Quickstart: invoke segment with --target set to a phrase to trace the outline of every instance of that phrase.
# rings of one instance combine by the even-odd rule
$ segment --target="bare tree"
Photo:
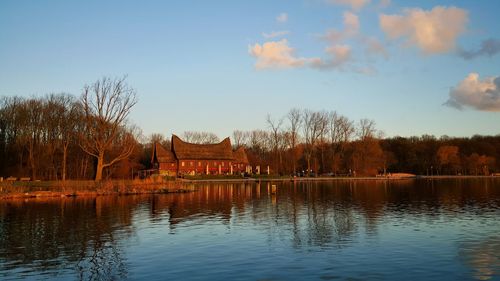
[[[266,121],[268,125],[271,130],[271,141],[273,150],[275,166],[275,171],[279,173],[280,173],[280,169],[282,165],[282,154],[280,149],[281,138],[282,140],[281,128],[283,121],[283,119],[276,120],[272,119],[270,115],[268,114],[266,118]]]
[[[105,77],[92,84],[85,86],[81,99],[81,103],[83,108],[85,129],[80,141],[81,148],[87,153],[97,159],[97,165],[96,169],[95,180],[102,180],[103,169],[129,157],[135,146],[135,141],[132,136],[128,131],[126,119],[132,108],[137,102],[135,90],[128,86],[125,81],[125,77],[113,80],[109,78]],[[111,150],[117,148],[115,145],[120,145],[118,150],[114,156],[109,159],[106,158],[106,153]]]
[[[192,143],[201,144],[211,144],[220,142],[219,138],[216,134],[209,132],[186,131],[185,131],[183,134],[183,137],[184,141]]]
[[[350,140],[354,132],[354,127],[352,122],[347,117],[340,115],[335,111],[329,113],[328,131],[330,136],[330,141],[332,157],[332,172],[337,173],[342,155],[344,151],[346,143]]]
[[[62,181],[66,180],[67,174],[67,165],[68,151],[70,144],[76,142],[77,132],[82,128],[79,128],[79,121],[81,120],[82,116],[81,106],[77,102],[73,96],[66,94],[51,94],[46,98],[47,102],[46,111],[49,118],[45,118],[51,127],[46,130],[52,135],[49,147],[53,147],[55,149],[62,151],[61,168],[62,168],[61,175]]]
[[[297,155],[295,154],[297,154],[296,150],[299,139],[299,130],[301,123],[301,112],[298,108],[293,108],[288,112],[287,116],[289,123],[288,133],[290,146],[292,157],[292,161],[293,173],[296,174]]]
[[[305,154],[307,163],[307,167],[308,171],[311,171],[311,161],[314,156],[316,149],[317,142],[324,133],[327,128],[328,119],[327,117],[327,113],[322,111],[317,112],[309,110],[304,110],[302,115],[303,123],[303,127],[306,147]]]
[[[234,130],[236,131],[233,131],[233,144],[235,149],[245,144],[248,138],[248,133],[243,131],[238,130]]]
[[[353,149],[351,156],[351,162],[352,168],[360,174],[367,175],[375,175],[384,165],[384,156],[378,140],[376,136],[377,131],[375,127],[375,123],[373,120],[365,119],[361,119],[358,125],[357,132],[359,139],[351,144]]]
[[[149,143],[153,145],[153,144],[157,143],[162,144],[165,142],[165,139],[163,135],[159,133],[152,133],[149,137]]]
[[[20,113],[22,127],[21,141],[27,144],[28,156],[28,160],[30,167],[32,180],[37,180],[37,168],[38,170],[37,156],[39,149],[41,141],[43,129],[43,103],[38,100],[31,98],[22,103],[20,108],[21,114]]]
[[[359,120],[358,131],[357,133],[360,140],[366,140],[367,138],[371,138],[375,137],[376,134],[375,121],[368,119],[363,119]]]

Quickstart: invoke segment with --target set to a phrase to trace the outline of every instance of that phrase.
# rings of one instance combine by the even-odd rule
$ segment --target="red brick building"
[[[225,138],[222,142],[214,144],[196,144],[185,142],[175,135],[172,135],[171,146],[169,151],[158,143],[155,143],[153,149],[152,162],[155,169],[158,169],[159,174],[175,176],[176,175],[189,174],[193,175],[198,174],[230,174],[244,172],[248,165],[248,161],[246,153],[242,146],[233,152],[229,138]]]

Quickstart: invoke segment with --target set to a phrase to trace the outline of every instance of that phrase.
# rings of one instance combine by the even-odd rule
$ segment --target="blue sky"
[[[105,76],[118,77],[128,75],[127,82],[137,90],[139,102],[134,108],[130,118],[146,135],[156,132],[166,135],[192,130],[213,131],[221,137],[230,135],[233,130],[266,129],[265,114],[280,117],[293,107],[321,110],[335,110],[351,119],[371,118],[387,136],[405,136],[426,134],[458,136],[470,136],[475,134],[494,135],[500,134],[500,79],[494,80],[500,76],[500,1],[390,1],[370,0],[219,1],[0,1],[0,95],[30,96],[66,92],[79,96],[84,85]]]

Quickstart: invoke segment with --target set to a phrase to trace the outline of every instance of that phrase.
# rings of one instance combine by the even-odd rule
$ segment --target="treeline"
[[[143,149],[137,140],[139,135],[137,131],[127,120],[128,113],[136,102],[135,91],[126,84],[124,79],[111,79],[105,77],[90,85],[85,85],[80,99],[68,94],[53,94],[42,97],[3,97],[0,101],[0,176],[19,178],[24,177],[34,180],[56,180],[75,179],[130,178],[134,170],[144,168],[140,165]]]
[[[138,177],[138,171],[151,168],[151,149],[153,143],[160,142],[168,149],[170,138],[161,134],[152,134],[146,141],[141,132],[126,119],[136,102],[135,91],[126,84],[124,79],[111,79],[106,77],[84,87],[82,95],[78,98],[68,94],[53,94],[42,97],[4,97],[0,99],[0,176],[47,180],[121,178]],[[235,130],[231,137],[234,148],[242,146],[246,149],[251,166],[261,165],[261,170],[268,166],[273,174],[288,175],[296,174],[370,176],[386,173],[403,172],[432,175],[485,175],[500,171],[500,136],[475,136],[468,138],[435,137],[426,135],[419,137],[400,137],[384,138],[382,133],[377,129],[373,120],[365,119],[355,121],[334,111],[320,111],[293,109],[280,118],[266,117],[266,128],[249,131]],[[180,135],[184,140],[193,143],[214,143],[221,140],[217,135],[209,132],[187,131]]]
[[[251,163],[259,165],[270,165],[276,174],[289,174],[306,173],[336,175],[365,175],[370,176],[387,173],[402,172],[424,175],[487,175],[500,170],[500,136],[474,136],[470,138],[453,138],[445,136],[438,138],[428,135],[417,137],[400,137],[384,138],[383,133],[376,128],[374,120],[364,119],[354,121],[334,111],[319,111],[291,109],[286,116],[275,119],[268,115],[266,119],[268,130],[234,131],[232,139],[235,146],[245,146]]]

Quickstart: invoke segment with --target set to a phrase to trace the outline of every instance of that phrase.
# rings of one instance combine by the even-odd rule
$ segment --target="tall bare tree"
[[[58,142],[58,146],[62,152],[62,160],[61,167],[62,165],[61,177],[63,181],[67,179],[67,167],[68,151],[70,144],[76,142],[78,131],[83,128],[80,128],[79,120],[82,118],[82,109],[80,105],[73,96],[65,94],[58,95],[50,95],[49,100],[56,105],[54,106],[58,123],[58,130],[57,128],[58,136],[57,140]]]
[[[367,118],[359,120],[358,131],[358,136],[361,141],[368,139],[366,138],[371,138],[375,137],[377,131],[375,127],[375,122],[374,120],[366,119]]]
[[[243,131],[238,130],[234,130],[236,131],[233,131],[233,145],[235,149],[245,144],[248,138],[248,133]]]
[[[280,149],[281,145],[281,140],[283,135],[281,133],[281,128],[283,121],[283,119],[276,120],[274,119],[268,114],[266,118],[266,121],[268,125],[271,130],[271,138],[273,154],[274,154],[275,172],[280,173],[280,171],[282,164],[282,154]]]
[[[127,122],[127,118],[132,108],[137,102],[136,95],[136,91],[127,85],[124,78],[113,79],[105,77],[90,85],[86,85],[80,100],[83,108],[85,129],[80,141],[81,148],[87,153],[97,159],[95,180],[101,180],[103,175],[103,169],[129,157],[135,146],[135,141],[130,133],[128,133]],[[107,159],[107,152],[116,149],[119,144],[119,149],[113,156]]]
[[[183,133],[183,137],[184,141],[192,143],[201,144],[211,144],[220,142],[220,140],[218,136],[214,133],[210,132],[187,131],[186,131]]]
[[[306,147],[305,154],[307,163],[307,167],[308,171],[311,171],[311,161],[315,154],[317,144],[320,137],[324,135],[325,131],[327,128],[328,120],[327,113],[323,111],[318,111],[304,110],[302,114],[304,135]]]
[[[292,166],[294,175],[296,174],[297,154],[296,150],[299,139],[299,130],[301,123],[302,119],[301,118],[301,112],[298,108],[293,108],[288,112],[287,117],[289,124],[288,133],[290,146],[292,157]]]
[[[355,131],[353,123],[346,116],[340,115],[335,111],[329,112],[329,121],[328,130],[330,137],[330,141],[332,157],[332,171],[336,174],[340,165],[341,158],[347,143],[351,138]]]

